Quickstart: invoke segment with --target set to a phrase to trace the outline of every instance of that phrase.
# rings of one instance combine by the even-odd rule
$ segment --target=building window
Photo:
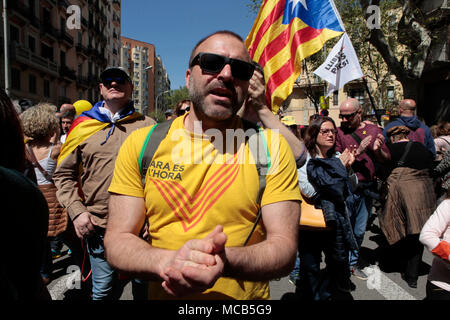
[[[360,88],[362,89],[357,88],[359,89],[351,89],[349,92],[349,97],[357,99],[362,106],[365,102],[365,98],[364,89]]]
[[[50,97],[50,81],[44,79],[43,84],[43,93],[44,97]]]
[[[21,73],[19,69],[12,68],[11,71],[11,80],[12,88],[16,90],[21,90]]]
[[[36,51],[36,41],[32,36],[28,36],[28,48],[29,48],[31,52],[35,53]]]
[[[395,91],[393,86],[391,86],[387,88],[387,97],[388,103],[394,103],[395,97]]]
[[[66,53],[64,51],[60,51],[60,62],[61,66],[66,66]]]
[[[37,80],[35,76],[31,74],[29,76],[29,92],[33,94],[36,94],[37,92]]]
[[[339,101],[338,98],[339,96],[338,91],[334,91],[333,94],[333,104],[334,106],[338,105]]]
[[[13,25],[10,25],[10,41],[13,42],[15,41],[19,43],[20,41],[20,29]]]
[[[53,61],[54,59],[53,51],[53,47],[48,46],[42,43],[41,46],[41,55],[43,58],[47,58],[49,60]]]

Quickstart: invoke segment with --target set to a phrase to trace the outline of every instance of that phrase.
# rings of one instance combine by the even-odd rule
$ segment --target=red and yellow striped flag
[[[266,84],[266,99],[272,110],[277,111],[281,105],[292,92],[294,83],[301,73],[301,61],[307,57],[315,53],[323,47],[326,41],[343,33],[344,29],[339,15],[332,0],[264,0],[253,26],[245,42],[252,59],[260,64],[264,69]]]

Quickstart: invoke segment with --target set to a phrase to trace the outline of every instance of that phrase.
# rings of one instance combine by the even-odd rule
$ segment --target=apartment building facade
[[[156,110],[163,110],[165,105],[165,100],[164,93],[170,91],[170,81],[167,73],[160,56],[156,54],[155,45],[125,37],[122,37],[121,65],[128,70],[132,78],[134,86],[133,98],[135,107],[138,111],[144,114],[149,115],[155,111],[155,105],[158,104]]]
[[[121,37],[121,66],[128,70],[133,81],[134,87],[133,95],[134,105],[137,110],[142,113],[148,115],[155,109],[153,109],[155,98],[155,76],[154,72],[155,64],[155,48],[153,44],[140,41],[125,37]]]
[[[101,99],[98,86],[99,75],[107,66],[120,65],[120,0],[8,0],[7,4],[8,12],[10,94],[12,99],[30,99],[33,103],[44,102],[49,102],[59,106],[64,103],[72,103],[80,99],[88,100],[93,104]],[[1,84],[5,87],[5,79],[1,76]],[[2,63],[2,75],[4,75],[4,64]],[[3,47],[1,53],[3,62],[4,52]]]
[[[169,77],[163,64],[162,58],[158,55],[156,58],[155,63],[156,68],[155,69],[155,95],[157,99],[155,103],[157,110],[163,110],[167,109],[167,104],[166,102],[167,94],[170,94],[171,86]]]

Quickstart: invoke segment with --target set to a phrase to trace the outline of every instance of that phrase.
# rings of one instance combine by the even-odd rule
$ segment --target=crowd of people
[[[363,120],[363,110],[357,99],[349,98],[339,106],[340,127],[325,113],[313,115],[308,125],[300,128],[288,117],[273,113],[266,103],[264,72],[261,66],[251,60],[241,37],[231,31],[218,31],[200,40],[192,50],[186,75],[186,84],[190,97],[166,112],[166,122],[159,123],[135,110],[132,100],[133,84],[127,71],[120,67],[109,67],[100,74],[99,89],[103,100],[92,105],[83,100],[57,107],[46,103],[35,105],[20,102],[15,106],[1,89],[0,129],[3,147],[10,151],[0,156],[0,182],[10,227],[2,244],[11,239],[13,230],[21,226],[28,234],[5,248],[9,259],[2,263],[1,288],[9,299],[52,299],[45,287],[52,280],[52,259],[59,257],[63,243],[67,245],[93,300],[118,300],[127,282],[132,282],[133,299],[270,299],[269,281],[289,275],[296,287],[296,298],[303,300],[336,300],[338,293],[349,293],[355,289],[350,277],[368,280],[360,248],[367,230],[374,221],[374,200],[382,204],[377,216],[384,236],[402,264],[402,277],[410,287],[416,288],[424,246],[435,255],[426,286],[427,299],[450,299],[450,202],[449,189],[450,127],[448,122],[441,123],[431,130],[415,116],[415,102],[408,98],[399,103],[399,117],[384,128]],[[319,211],[320,226],[306,224],[304,203]],[[33,251],[26,264],[17,253],[26,247]],[[242,140],[238,133],[246,131]],[[324,256],[325,268],[320,268]]]

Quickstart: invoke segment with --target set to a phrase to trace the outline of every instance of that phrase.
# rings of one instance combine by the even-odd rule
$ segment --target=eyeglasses
[[[341,119],[346,118],[344,119],[349,119],[356,115],[359,111],[356,111],[350,114],[339,114],[339,118]]]
[[[190,111],[190,107],[188,106],[187,108],[178,110],[178,116],[183,115],[187,112]]]
[[[331,134],[335,135],[337,134],[337,130],[335,129],[320,129],[320,134],[325,135],[329,134],[327,133],[333,133]]]
[[[102,82],[105,86],[109,86],[113,83],[111,82],[116,82],[117,84],[122,85],[126,83],[127,81],[128,80],[123,77],[117,76],[119,77],[107,77],[102,80]]]
[[[190,65],[191,68],[198,64],[202,70],[208,73],[219,74],[227,63],[230,65],[233,77],[246,81],[250,80],[254,72],[255,67],[253,64],[237,59],[229,58],[221,55],[210,53],[205,53],[201,52],[194,57]]]

